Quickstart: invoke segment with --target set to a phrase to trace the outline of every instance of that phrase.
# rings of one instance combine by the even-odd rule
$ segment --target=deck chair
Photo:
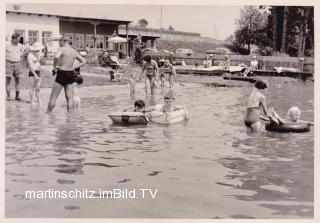
[[[114,73],[114,79],[119,80],[119,81],[123,79],[125,72],[128,67],[128,65],[132,62],[128,61],[130,62],[119,64],[119,65],[115,72]]]

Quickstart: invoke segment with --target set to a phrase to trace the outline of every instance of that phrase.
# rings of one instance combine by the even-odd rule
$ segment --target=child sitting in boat
[[[277,122],[273,120],[276,119],[280,124],[287,123],[304,123],[313,126],[314,124],[313,122],[301,120],[300,118],[301,116],[301,111],[298,106],[293,106],[288,110],[287,117],[286,119],[281,118],[275,111],[272,107],[269,110],[269,117],[271,122]]]
[[[134,108],[128,108],[124,109],[124,112],[145,112],[145,102],[142,100],[136,100],[134,104]]]

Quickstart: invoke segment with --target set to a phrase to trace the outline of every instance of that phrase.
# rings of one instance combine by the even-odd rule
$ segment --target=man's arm
[[[55,54],[53,62],[53,69],[56,69],[57,67],[57,62],[59,58],[63,55],[61,48],[58,48],[56,53]]]
[[[76,58],[79,62],[74,68],[75,69],[77,69],[81,67],[86,64],[86,61],[79,53]]]
[[[154,61],[155,71],[156,80],[160,79],[159,78],[159,69],[158,65],[156,61]]]

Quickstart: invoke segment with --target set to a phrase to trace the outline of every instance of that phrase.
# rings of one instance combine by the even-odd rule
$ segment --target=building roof
[[[92,18],[94,17],[88,18],[84,17],[80,17],[65,15],[46,14],[37,13],[33,12],[26,12],[16,11],[6,10],[6,13],[24,14],[31,15],[45,16],[52,17],[56,17],[63,20],[77,21],[94,22],[101,22],[111,24],[122,25],[126,25],[132,22],[133,21],[121,20],[115,20],[103,18],[97,18],[99,17]]]

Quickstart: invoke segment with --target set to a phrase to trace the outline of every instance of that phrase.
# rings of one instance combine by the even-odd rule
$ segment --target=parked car
[[[164,49],[160,50],[159,52],[168,54],[172,53],[168,50]]]
[[[214,53],[215,54],[232,54],[232,53],[228,48],[222,47],[217,47],[219,48],[215,48]]]
[[[208,50],[207,49],[206,54],[214,54],[215,52],[215,50]]]
[[[183,54],[189,56],[191,56],[194,52],[194,51],[190,49],[179,48],[176,50],[176,54]]]

